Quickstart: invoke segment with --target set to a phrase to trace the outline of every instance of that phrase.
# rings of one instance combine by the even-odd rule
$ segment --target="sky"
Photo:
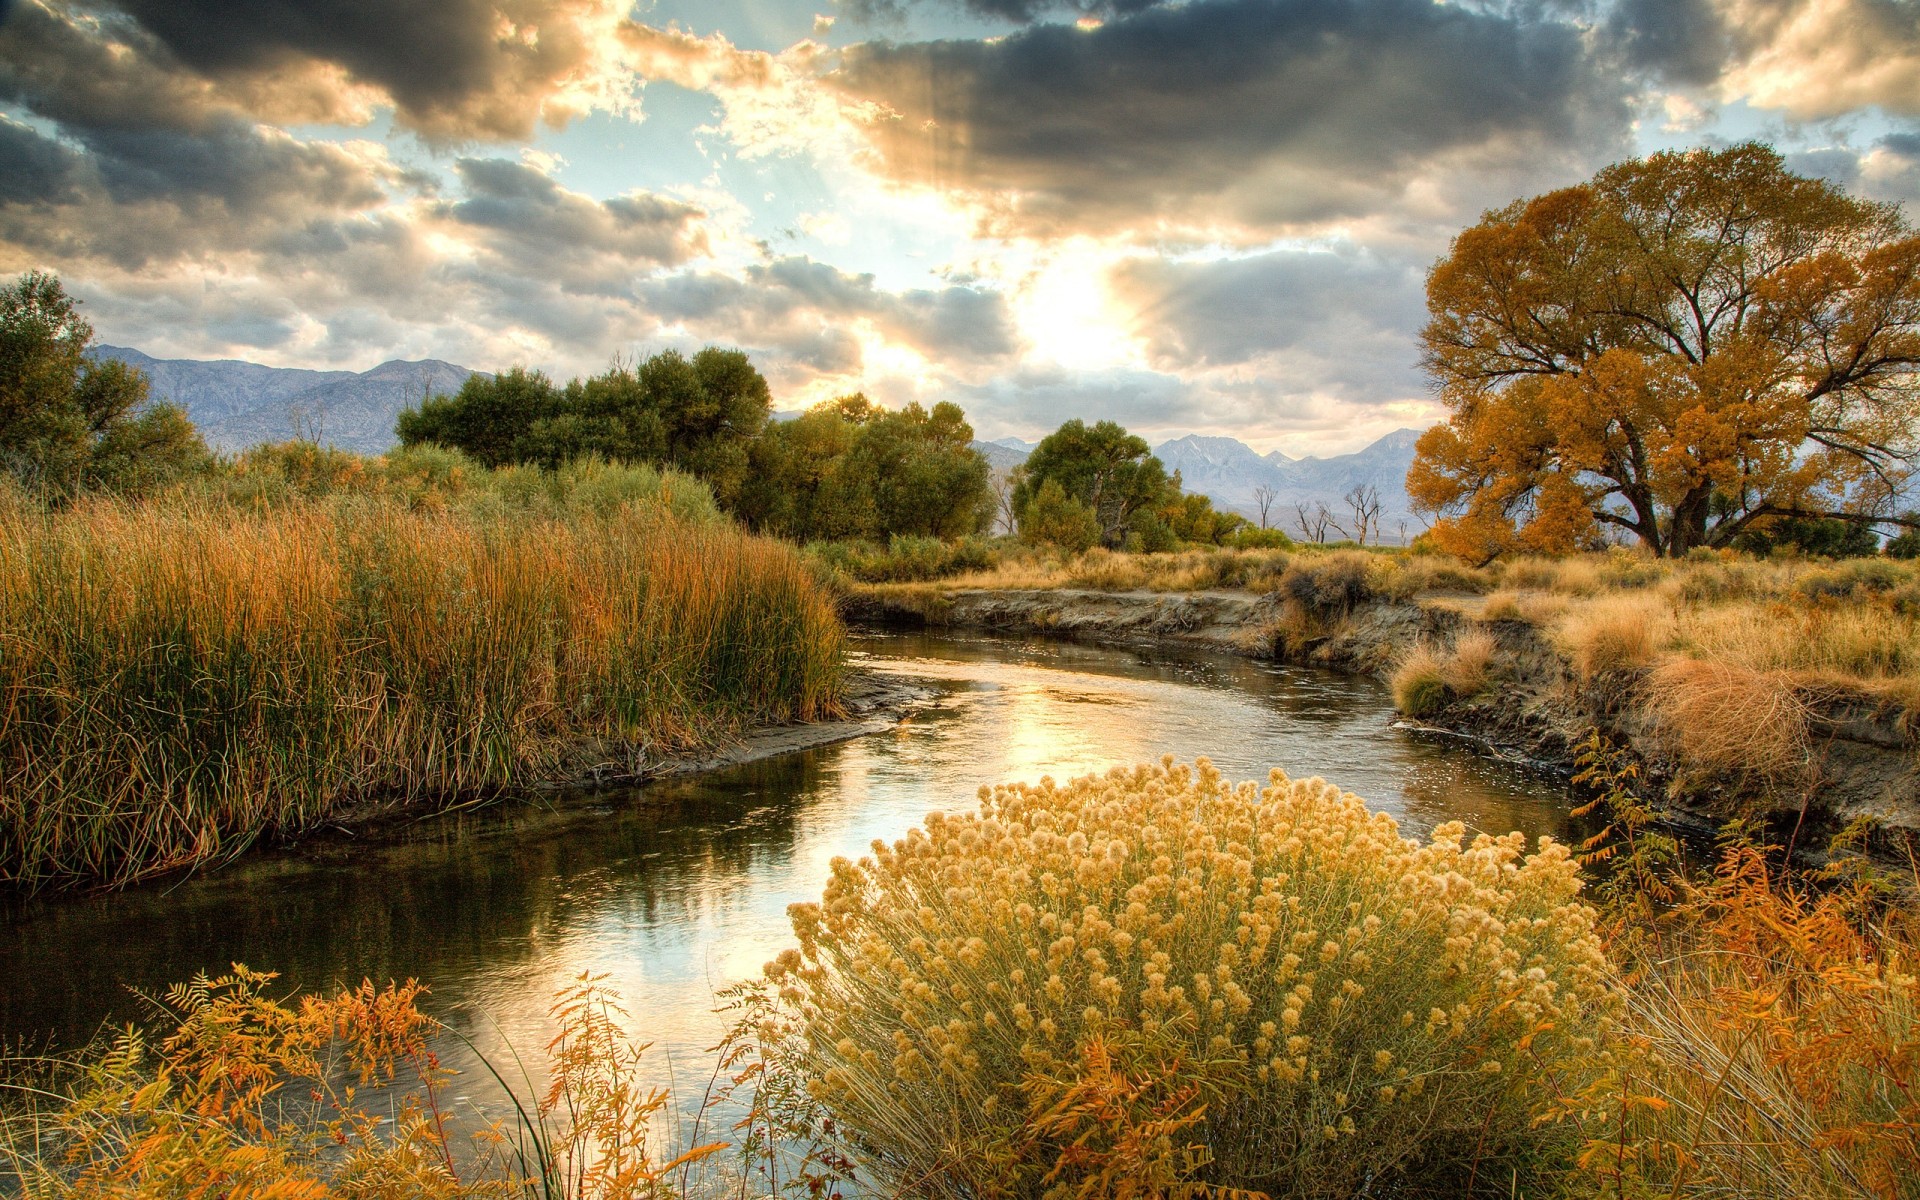
[[[1581,180],[1609,163],[1662,149],[1762,139],[1795,168],[1911,209],[1920,198],[1920,4],[1910,0],[324,0],[0,0],[0,274],[55,270],[105,341],[154,354],[342,370],[428,356],[490,371],[521,363],[563,379],[668,348],[745,348],[788,410],[858,389],[887,405],[955,400],[984,437],[1038,437],[1071,417],[1114,419],[1150,437],[1218,433],[1293,455],[1341,453],[1443,416],[1418,366],[1426,270],[1486,209]]]

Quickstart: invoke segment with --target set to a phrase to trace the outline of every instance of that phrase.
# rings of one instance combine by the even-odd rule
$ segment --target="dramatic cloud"
[[[984,433],[1041,434],[1069,417],[1113,417],[1152,435],[1220,431],[1298,451],[1338,451],[1435,414],[1418,367],[1422,272],[1484,208],[1583,178],[1600,165],[1655,146],[1722,141],[1770,128],[1794,167],[1877,199],[1920,205],[1920,6],[1901,0],[836,0],[764,0],[750,6],[591,0],[0,0],[0,275],[39,266],[60,271],[109,340],[165,353],[358,368],[392,357],[438,357],[490,369],[521,362],[564,376],[666,346],[741,345],[790,407],[857,387],[884,401],[959,399]]]
[[[1136,326],[1155,369],[1186,374],[1205,369],[1256,366],[1277,392],[1338,397],[1361,405],[1420,396],[1425,384],[1418,371],[1417,333],[1426,316],[1421,298],[1421,269],[1416,264],[1391,262],[1349,246],[1334,250],[1286,251],[1211,262],[1171,262],[1156,258],[1133,259],[1116,272],[1116,292],[1137,315]]]
[[[640,192],[599,202],[560,187],[552,178],[529,166],[505,159],[460,159],[454,166],[464,186],[465,198],[446,207],[447,217],[474,230],[501,269],[528,276],[553,278],[576,290],[618,292],[636,270],[678,264],[706,251],[705,232],[699,223],[702,213],[696,206]]]
[[[1625,60],[1640,69],[1654,71],[1666,82],[1682,85],[1704,85],[1716,80],[1732,48],[1732,36],[1725,19],[1710,0],[1621,0],[1605,22],[1604,31]]]
[[[1039,231],[1232,221],[1262,226],[1326,220],[1372,212],[1399,200],[1419,173],[1442,158],[1467,159],[1478,153],[1561,162],[1617,148],[1628,124],[1625,88],[1585,54],[1581,32],[1572,25],[1415,0],[1201,0],[1090,28],[1043,24],[998,40],[865,45],[852,48],[833,82],[850,95],[885,105],[871,132],[888,171],[900,180],[968,192],[993,209],[1001,227]]]
[[[1735,63],[1721,80],[1723,94],[1803,119],[1833,118],[1871,105],[1906,116],[1920,115],[1920,7],[1897,0],[1718,0],[1721,21],[1736,33]]]
[[[539,121],[560,122],[590,107],[622,102],[632,83],[620,72],[618,31],[629,6],[619,0],[113,0],[114,5],[163,48],[170,62],[242,95],[290,72],[298,76],[333,76],[339,88],[368,87],[392,104],[401,123],[433,138],[521,139],[532,135]]]

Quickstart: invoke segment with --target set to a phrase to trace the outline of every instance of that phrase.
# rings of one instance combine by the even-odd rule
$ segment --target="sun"
[[[1015,318],[1035,358],[1071,369],[1090,370],[1134,364],[1140,360],[1140,348],[1124,315],[1118,309],[1107,282],[1112,260],[1104,248],[1088,243],[1070,244],[1034,263],[1013,298]]]

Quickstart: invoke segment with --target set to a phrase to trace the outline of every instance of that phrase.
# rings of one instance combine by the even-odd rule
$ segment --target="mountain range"
[[[394,428],[399,412],[432,394],[456,391],[474,371],[438,360],[389,361],[363,372],[278,368],[237,360],[162,360],[124,347],[100,346],[96,356],[117,359],[149,374],[151,397],[181,405],[211,447],[232,453],[262,443],[301,437],[361,453],[378,454],[395,445]]]
[[[212,447],[232,453],[260,443],[301,437],[362,453],[381,453],[395,445],[394,427],[399,412],[431,394],[455,391],[475,371],[439,360],[389,361],[363,372],[278,368],[237,360],[204,361],[154,358],[135,349],[102,345],[95,354],[124,362],[149,374],[152,397],[181,405]],[[1398,541],[1418,530],[1403,486],[1418,431],[1402,428],[1349,455],[1293,459],[1276,450],[1263,455],[1232,437],[1189,435],[1162,442],[1154,451],[1170,472],[1179,471],[1185,490],[1208,495],[1216,506],[1259,521],[1262,488],[1269,490],[1267,524],[1298,536],[1297,505],[1311,512],[1322,504],[1343,523],[1349,511],[1343,496],[1356,485],[1376,487],[1382,505],[1378,529],[1388,543]],[[1023,463],[1037,444],[1010,437],[973,444],[1002,475]]]

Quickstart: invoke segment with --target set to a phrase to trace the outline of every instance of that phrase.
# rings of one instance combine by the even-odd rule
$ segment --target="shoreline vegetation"
[[[1910,971],[1920,931],[1868,873],[1831,871],[1814,881],[1784,877],[1754,842],[1727,838],[1708,870],[1688,870],[1643,822],[1604,755],[1591,777],[1614,830],[1583,849],[1440,827],[1422,842],[1318,778],[1230,782],[1202,758],[983,790],[975,810],[938,814],[859,861],[835,860],[821,901],[791,907],[795,945],[726,995],[735,1019],[693,1126],[674,1119],[674,1096],[636,1081],[648,1049],[603,979],[581,975],[557,994],[540,1086],[519,1066],[487,1064],[513,1100],[480,1124],[448,1121],[457,1086],[433,1054],[438,1025],[416,981],[287,998],[247,968],[171,988],[150,1030],[130,1029],[75,1057],[14,1062],[0,1108],[0,1173],[31,1197],[224,1195],[642,1200],[753,1195],[1292,1200],[1385,1196],[1548,1198],[1790,1196],[1821,1200],[1908,1200],[1920,1185],[1920,981]],[[1596,887],[1581,869],[1610,856],[1615,869]]]
[[[1399,711],[1425,725],[1476,737],[1513,755],[1574,773],[1579,745],[1596,730],[1634,755],[1644,796],[1712,818],[1828,819],[1827,833],[1858,819],[1858,834],[1920,832],[1920,565],[1888,558],[1824,560],[1709,554],[1675,562],[1627,551],[1556,558],[1516,558],[1475,569],[1452,558],[1397,550],[1298,548],[1288,551],[1201,549],[1162,555],[1079,554],[981,546],[944,579],[863,583],[839,565],[854,560],[845,550],[810,550],[855,620],[922,622],[1100,638],[1193,640],[1242,654],[1375,675],[1391,684]],[[906,572],[872,558],[866,573],[884,580]]]
[[[808,570],[788,546],[740,531],[719,515],[699,480],[647,467],[578,462],[556,473],[478,468],[447,452],[422,451],[376,460],[294,446],[245,455],[226,476],[161,503],[89,498],[51,510],[14,493],[0,499],[0,740],[9,785],[0,801],[0,880],[19,888],[125,882],[229,858],[258,840],[288,838],[319,825],[401,807],[436,808],[535,784],[637,776],[658,756],[714,743],[754,725],[813,720],[839,713],[842,627]]]

